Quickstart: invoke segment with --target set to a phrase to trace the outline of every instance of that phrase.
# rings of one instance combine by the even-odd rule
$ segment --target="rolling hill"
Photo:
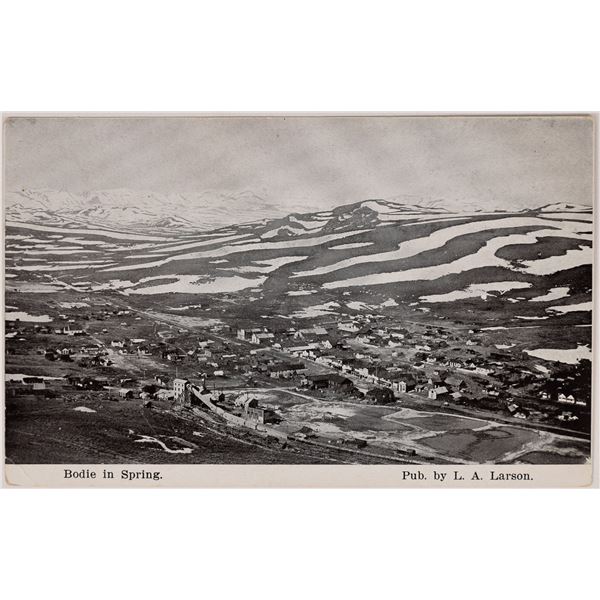
[[[37,198],[39,204],[15,202],[7,209],[6,264],[7,289],[42,290],[47,285],[86,292],[109,291],[125,295],[199,294],[215,297],[241,292],[259,304],[279,304],[283,315],[334,303],[349,310],[366,311],[375,306],[388,311],[401,304],[421,310],[446,310],[470,303],[483,315],[494,306],[512,319],[559,319],[569,323],[575,314],[588,321],[591,307],[591,279],[593,220],[591,208],[560,203],[518,212],[451,212],[442,208],[380,200],[368,200],[328,210],[266,217],[262,206],[230,214],[230,225],[196,227],[201,209],[168,215],[164,206],[160,214],[141,205],[126,210],[102,203],[83,209],[71,197],[59,205]]]

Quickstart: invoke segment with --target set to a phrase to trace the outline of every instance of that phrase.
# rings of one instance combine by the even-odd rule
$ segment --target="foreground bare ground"
[[[168,405],[143,408],[138,401],[115,401],[107,399],[92,401],[88,398],[65,398],[41,399],[31,396],[24,396],[6,401],[6,462],[17,464],[362,464],[399,463],[402,459],[349,451],[345,448],[323,444],[317,445],[294,442],[284,443],[255,434],[247,430],[233,429],[213,419],[186,412],[174,412]]]

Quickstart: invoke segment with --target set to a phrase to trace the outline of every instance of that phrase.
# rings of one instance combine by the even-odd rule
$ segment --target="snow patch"
[[[308,256],[284,256],[278,258],[259,260],[261,261],[254,261],[257,266],[249,265],[228,268],[224,270],[243,273],[247,272],[270,273],[288,264],[305,260]],[[258,266],[259,265],[266,265],[264,266]]]
[[[554,274],[560,271],[587,265],[592,263],[593,253],[592,248],[588,246],[579,246],[578,249],[567,250],[566,254],[559,256],[553,256],[542,259],[527,261],[520,261],[518,270],[537,276]]]
[[[531,287],[530,283],[514,281],[512,282],[509,281],[505,282],[496,282],[484,284],[472,284],[463,290],[457,290],[443,294],[431,295],[420,297],[420,301],[428,303],[443,302],[448,302],[480,297],[482,300],[486,300],[488,296],[496,296],[491,292],[497,292],[501,295],[509,291],[516,289],[523,289]]]
[[[292,317],[299,318],[309,318],[328,315],[336,308],[340,306],[337,302],[332,302],[324,303],[324,304],[307,307],[303,309],[292,314]]]
[[[546,294],[534,297],[529,300],[532,302],[547,302],[563,298],[569,296],[570,287],[554,287],[549,290]]]
[[[338,250],[351,249],[369,246],[373,245],[373,242],[356,242],[358,243],[354,243],[338,245],[329,247],[329,249],[334,250]]]
[[[29,313],[22,311],[11,311],[9,312],[5,312],[4,318],[8,321],[16,321],[17,319],[23,322],[49,322],[53,319],[48,315],[30,315]]]
[[[577,349],[546,349],[524,350],[529,355],[544,360],[569,364],[578,364],[582,359],[592,360],[592,353],[590,349],[587,345],[578,345]]]
[[[589,301],[587,302],[571,305],[550,307],[545,310],[549,311],[564,314],[572,312],[587,311],[591,311],[593,308],[593,302]]]
[[[172,293],[205,294],[214,294],[240,291],[244,289],[251,288],[262,285],[267,277],[260,277],[252,279],[237,276],[229,277],[219,277],[213,278],[194,275],[160,275],[141,279],[139,283],[144,283],[155,280],[175,279],[175,281],[159,285],[134,289],[126,289],[124,294],[149,295]]]
[[[378,306],[383,307],[389,307],[398,306],[398,304],[394,299],[390,298],[389,299],[383,302]]]
[[[168,448],[164,442],[156,438],[151,436],[144,435],[139,439],[134,441],[137,443],[155,443],[159,445],[165,452],[172,454],[190,454],[193,450],[190,448],[172,449]]]
[[[363,302],[357,301],[353,301],[346,303],[346,305],[350,309],[359,311],[362,310],[370,310],[373,308]]]
[[[516,319],[527,320],[544,320],[550,318],[547,316],[515,316]]]

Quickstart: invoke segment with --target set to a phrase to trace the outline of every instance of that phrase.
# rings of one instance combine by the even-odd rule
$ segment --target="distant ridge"
[[[396,196],[392,198],[373,198],[343,205],[327,210],[305,204],[299,201],[293,205],[267,200],[249,190],[233,193],[209,191],[165,194],[124,190],[108,190],[77,193],[51,190],[22,190],[6,192],[6,214],[8,219],[20,222],[75,222],[98,226],[137,229],[159,228],[208,230],[247,223],[297,217],[308,214],[341,220],[348,218],[348,214],[365,222],[380,220],[400,220],[403,215],[433,214],[446,215],[539,212],[591,212],[592,207],[562,202],[548,204],[541,207],[515,210],[489,210],[471,202],[459,206],[456,201],[430,200],[415,196]]]

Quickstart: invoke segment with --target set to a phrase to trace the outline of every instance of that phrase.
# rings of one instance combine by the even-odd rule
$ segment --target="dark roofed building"
[[[373,400],[377,404],[386,404],[395,402],[394,394],[392,390],[388,388],[373,388],[367,392],[367,398]]]
[[[392,388],[397,391],[401,393],[405,393],[416,388],[417,382],[416,378],[411,374],[402,374],[404,375],[397,376],[396,380],[392,384]]]
[[[289,363],[283,363],[272,366],[269,370],[271,378],[286,378],[291,377],[300,373],[304,373],[306,371],[306,367],[304,363],[300,362],[291,362]]]
[[[451,376],[446,378],[444,382],[445,385],[450,387],[454,389],[461,390],[467,387],[465,380],[457,376]]]
[[[311,375],[306,378],[309,386],[313,389],[325,389],[329,388],[342,391],[351,391],[354,387],[354,386],[351,380],[339,374],[324,374],[322,375]]]

